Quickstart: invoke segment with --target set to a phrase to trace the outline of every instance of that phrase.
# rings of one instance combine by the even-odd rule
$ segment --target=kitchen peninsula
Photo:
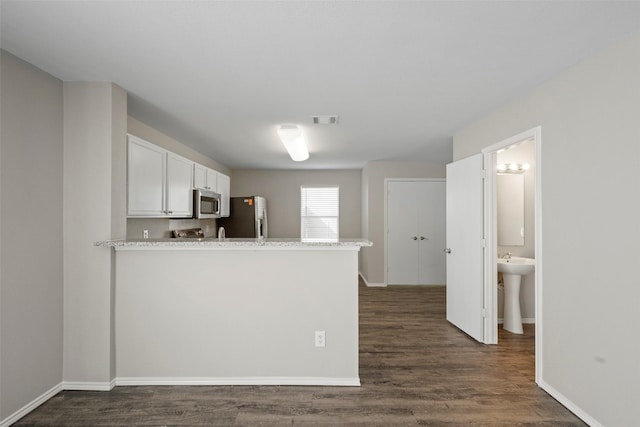
[[[359,385],[358,358],[358,250],[372,243],[359,238],[332,242],[305,242],[293,239],[174,239],[98,242],[100,246],[114,247],[115,253],[115,385],[163,384],[264,385]],[[324,337],[318,343],[317,332],[324,332]]]

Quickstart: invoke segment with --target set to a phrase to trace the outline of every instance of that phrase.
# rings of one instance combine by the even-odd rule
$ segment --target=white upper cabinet
[[[209,169],[207,168],[206,172],[207,182],[207,190],[213,191],[215,192],[219,192],[217,189],[217,173],[215,170]]]
[[[221,195],[221,217],[228,217],[230,213],[230,177],[226,175],[196,163],[194,164],[193,187],[196,188],[217,192]]]
[[[229,217],[230,213],[230,177],[218,172],[217,175],[217,191],[221,196],[221,217]]]
[[[194,171],[193,186],[195,188],[207,190],[217,192],[217,172],[202,165],[195,163],[193,169],[194,167]]]
[[[167,201],[166,205],[168,216],[177,217],[192,217],[193,210],[193,199],[192,182],[194,162],[170,152],[167,153]]]
[[[188,160],[132,135],[129,135],[128,159],[128,216],[147,217],[192,217],[192,196],[193,168],[194,162]]]
[[[202,189],[207,189],[207,169],[205,166],[195,163],[194,165],[193,184],[193,188]]]
[[[166,150],[130,135],[128,147],[128,216],[165,216],[166,172]]]

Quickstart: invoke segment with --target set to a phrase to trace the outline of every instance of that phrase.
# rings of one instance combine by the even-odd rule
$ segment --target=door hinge
[[[481,239],[481,242],[482,248],[486,248],[486,239]]]
[[[486,308],[483,308],[483,318],[484,318],[488,317],[486,315]]]
[[[486,170],[482,169],[481,172],[481,177],[482,179],[486,179]]]

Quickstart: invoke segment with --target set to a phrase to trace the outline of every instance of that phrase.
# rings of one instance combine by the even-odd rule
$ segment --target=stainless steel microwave
[[[220,194],[212,191],[199,189],[195,189],[193,196],[193,217],[199,219],[216,218],[220,218],[221,198]]]

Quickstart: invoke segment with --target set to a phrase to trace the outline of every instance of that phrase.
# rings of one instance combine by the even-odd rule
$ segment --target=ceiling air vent
[[[338,115],[327,115],[323,116],[312,116],[313,122],[314,124],[327,125],[337,125],[338,123]]]

